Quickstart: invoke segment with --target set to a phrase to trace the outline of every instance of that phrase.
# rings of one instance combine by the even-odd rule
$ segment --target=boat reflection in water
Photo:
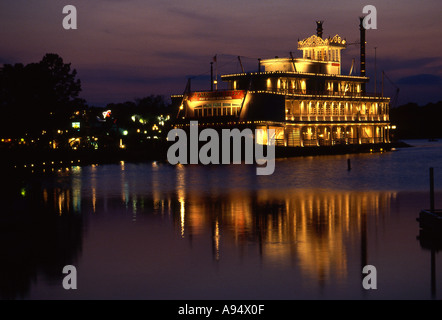
[[[360,261],[362,266],[367,265],[367,222],[369,217],[375,223],[389,212],[391,199],[395,197],[395,193],[383,192],[339,192],[307,190],[283,191],[259,190],[254,192],[240,191],[233,194],[214,196],[191,192],[185,195],[178,193],[180,212],[164,208],[164,212],[172,212],[174,223],[180,226],[180,233],[182,237],[194,238],[205,234],[209,229],[212,235],[213,256],[216,260],[223,259],[220,243],[227,243],[241,251],[250,250],[251,244],[263,262],[283,266],[298,265],[303,275],[322,282],[331,277],[346,278],[348,271],[348,251],[359,243],[361,251]]]
[[[165,164],[122,164],[118,165],[75,167],[49,177],[36,187],[27,189],[25,198],[40,213],[26,216],[18,225],[10,222],[11,234],[20,229],[20,242],[26,251],[9,241],[1,246],[10,248],[9,265],[25,257],[34,261],[25,273],[3,264],[0,270],[15,274],[16,281],[29,284],[16,293],[16,297],[41,298],[73,298],[60,286],[62,275],[54,274],[66,264],[76,265],[83,281],[74,298],[138,298],[161,299],[190,298],[271,299],[304,298],[364,298],[366,293],[361,284],[363,266],[371,264],[387,273],[408,278],[407,270],[391,271],[389,266],[401,267],[406,259],[412,257],[415,269],[420,267],[421,252],[414,252],[416,245],[414,220],[401,219],[400,192],[384,191],[309,189],[294,187],[267,188],[267,181],[255,175],[255,168],[235,167],[170,166]],[[395,290],[386,294],[387,298],[400,296],[410,286],[416,286],[415,282],[399,281]],[[50,264],[53,277],[46,281],[41,280],[42,266]],[[44,234],[53,235],[52,240],[60,250],[51,250],[50,241],[38,241]],[[22,227],[31,221],[39,222],[37,227]],[[15,295],[13,291],[2,294],[9,297]],[[394,241],[400,241],[402,246],[396,246]],[[402,199],[410,199],[406,193]],[[33,255],[23,254],[32,251]]]

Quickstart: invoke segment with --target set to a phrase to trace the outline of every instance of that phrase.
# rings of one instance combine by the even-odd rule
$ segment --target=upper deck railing
[[[382,93],[364,92],[366,93],[360,92],[353,92],[347,91],[345,92],[341,91],[319,90],[298,89],[276,88],[267,88],[264,90],[254,90],[261,92],[281,94],[296,95],[317,96],[338,97],[347,97],[351,98],[366,97],[380,98],[389,99],[389,97],[385,97]]]
[[[319,90],[298,89],[276,88],[255,89],[251,88],[250,92],[261,93],[279,94],[290,95],[294,95],[299,96],[299,95],[334,98],[340,98],[338,97],[347,98],[370,98],[387,99],[391,98],[384,96],[382,92],[364,92],[353,92],[347,91],[345,92],[341,91]],[[200,93],[217,92],[242,91],[244,90],[238,89],[219,89],[215,91],[207,90],[197,90],[191,92],[202,92]]]

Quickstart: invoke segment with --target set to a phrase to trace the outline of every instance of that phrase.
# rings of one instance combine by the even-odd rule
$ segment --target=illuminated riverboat
[[[189,85],[184,94],[171,96],[178,109],[176,128],[187,128],[191,120],[198,120],[198,126],[216,128],[244,128],[259,129],[260,134],[255,137],[257,143],[267,144],[269,128],[274,130],[273,140],[277,146],[290,147],[321,147],[369,145],[385,146],[390,144],[389,98],[380,93],[372,94],[366,93],[366,85],[370,79],[365,75],[365,30],[360,20],[360,75],[353,75],[353,63],[349,74],[341,74],[341,51],[347,47],[347,41],[339,35],[323,38],[322,21],[317,21],[317,34],[299,41],[297,47],[302,53],[302,57],[294,58],[292,53],[287,57],[258,60],[258,71],[222,75],[220,79],[228,84],[228,90],[213,90],[213,76],[211,77],[212,91],[191,91]]]

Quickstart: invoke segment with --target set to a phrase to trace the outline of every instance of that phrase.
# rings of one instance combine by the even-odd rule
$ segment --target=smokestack
[[[323,21],[316,21],[317,27],[317,36],[321,38],[322,38],[323,32],[323,26],[322,28]]]
[[[359,27],[360,31],[360,72],[361,76],[365,77],[366,75],[365,56],[365,43],[366,45],[365,36],[365,29],[363,25],[363,23],[364,17],[360,17],[360,23]],[[363,83],[362,86],[362,92],[365,93],[365,89],[366,89],[365,83]]]

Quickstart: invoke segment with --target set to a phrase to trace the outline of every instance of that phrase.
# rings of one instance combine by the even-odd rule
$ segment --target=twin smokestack
[[[323,32],[323,26],[322,28],[323,21],[316,21],[317,27],[316,32],[317,30],[317,36],[321,38],[322,38]]]
[[[365,29],[363,25],[363,23],[364,17],[360,17],[360,23],[359,27],[360,31],[360,75],[364,77],[365,77],[366,73],[365,60],[365,43],[366,45],[365,36]],[[323,34],[323,21],[318,20],[317,22],[316,20],[317,27],[316,29],[318,37],[322,38]],[[363,83],[362,86],[362,92],[365,93],[365,83]]]

